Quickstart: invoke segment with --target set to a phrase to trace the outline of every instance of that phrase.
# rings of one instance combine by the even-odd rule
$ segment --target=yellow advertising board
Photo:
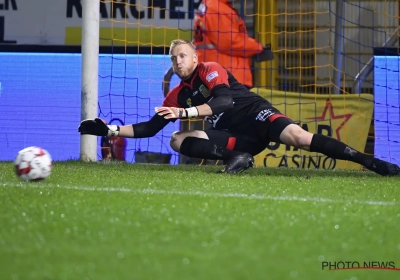
[[[260,89],[256,88],[252,90],[266,99],[273,104],[273,106],[289,117],[304,129],[312,133],[318,133],[333,137],[360,151],[364,151],[373,113],[373,96],[369,94],[351,95],[333,95],[315,94],[293,93]],[[350,162],[332,159],[322,154],[309,152],[291,147],[278,143],[271,142],[267,149],[266,149],[255,157],[255,166],[306,168],[331,169],[352,169],[361,170],[361,165]]]

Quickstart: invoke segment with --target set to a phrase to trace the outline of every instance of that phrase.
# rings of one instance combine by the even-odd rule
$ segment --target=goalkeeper
[[[237,173],[245,170],[253,166],[254,160],[253,156],[264,150],[270,142],[278,142],[305,150],[324,154],[329,157],[340,160],[346,160],[358,163],[381,175],[400,175],[400,170],[398,166],[362,153],[333,138],[318,134],[313,134],[303,129],[292,121],[289,117],[283,114],[262,97],[250,91],[236,80],[234,76],[220,65],[214,62],[198,63],[198,59],[194,45],[189,41],[179,39],[172,41],[170,48],[170,56],[174,71],[181,79],[181,83],[169,92],[161,107],[155,107],[155,114],[149,121],[126,126],[108,125],[98,118],[91,120],[83,120],[78,129],[79,133],[101,136],[115,136],[133,138],[142,138],[154,136],[170,122],[182,118],[193,118],[202,117],[214,127],[205,131],[196,130],[172,133],[171,144],[172,149],[188,157],[201,158],[213,160],[224,160],[226,164],[223,173]]]

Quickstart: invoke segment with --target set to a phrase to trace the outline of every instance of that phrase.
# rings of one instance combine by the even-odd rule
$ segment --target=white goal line
[[[284,201],[312,202],[321,203],[348,204],[374,205],[387,206],[400,206],[400,204],[395,201],[382,201],[360,200],[338,200],[326,198],[312,197],[284,196],[274,196],[257,194],[235,193],[226,193],[195,191],[164,190],[160,189],[142,188],[134,189],[136,188],[112,188],[96,187],[74,186],[64,186],[47,184],[45,185],[26,183],[1,183],[0,187],[16,187],[25,188],[48,189],[60,189],[84,191],[99,192],[110,192],[133,193],[163,195],[195,196],[203,197],[236,198],[240,198],[252,200],[261,200]]]

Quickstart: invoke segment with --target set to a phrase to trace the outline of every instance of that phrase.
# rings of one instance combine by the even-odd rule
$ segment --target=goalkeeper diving
[[[287,116],[283,114],[266,100],[248,89],[237,81],[233,75],[219,64],[214,62],[199,63],[195,47],[190,41],[177,39],[172,41],[170,48],[170,55],[174,72],[180,77],[181,81],[179,85],[171,90],[164,99],[162,106],[155,108],[155,114],[149,121],[136,124],[120,126],[114,125],[106,125],[100,118],[83,120],[77,130],[83,135],[87,134],[101,136],[114,136],[130,138],[140,138],[153,137],[170,122],[179,119],[203,117],[205,121],[211,124],[212,128],[204,131],[196,130],[176,132],[171,135],[170,145],[173,150],[189,157],[213,160],[222,160],[226,163],[223,173],[239,173],[253,166],[254,162],[254,156],[266,149],[270,142],[277,142],[308,151],[321,153],[331,158],[339,160],[345,160],[357,163],[372,171],[384,176],[394,176],[400,174],[400,168],[396,165],[362,153],[335,139],[324,135],[311,133],[303,129]]]

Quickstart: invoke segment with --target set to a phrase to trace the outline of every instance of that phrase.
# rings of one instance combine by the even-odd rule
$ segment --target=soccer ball
[[[37,181],[45,179],[51,174],[52,166],[52,159],[50,153],[40,147],[32,146],[19,151],[14,161],[14,164],[17,176],[21,179],[27,181]]]

